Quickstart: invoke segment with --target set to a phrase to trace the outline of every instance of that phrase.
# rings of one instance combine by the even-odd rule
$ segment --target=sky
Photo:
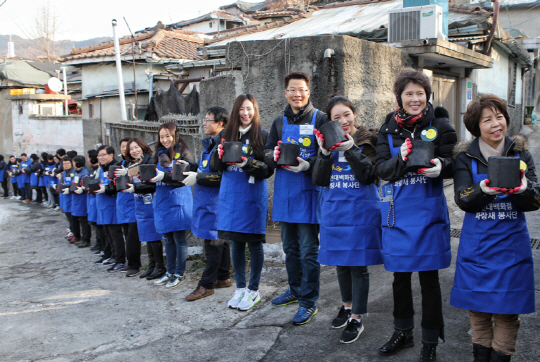
[[[60,29],[57,40],[84,40],[96,37],[107,36],[112,36],[112,19],[117,19],[119,36],[129,35],[129,31],[123,18],[124,16],[133,32],[156,25],[158,21],[168,24],[193,18],[207,13],[218,8],[219,6],[234,3],[236,0],[155,0],[151,1],[105,0],[74,1],[62,0],[6,0],[4,4],[0,6],[0,34],[6,35],[15,34],[26,38],[25,34],[33,27],[38,9],[48,2],[57,15],[60,21]],[[254,3],[258,0],[249,0]],[[1,4],[5,0],[0,0]]]

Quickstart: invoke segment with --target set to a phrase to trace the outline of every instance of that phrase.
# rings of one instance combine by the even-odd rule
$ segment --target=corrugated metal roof
[[[312,16],[281,27],[269,30],[245,35],[241,35],[211,44],[209,47],[218,46],[222,46],[232,41],[266,40],[278,38],[282,38],[312,36],[328,34],[354,34],[373,31],[388,24],[388,15],[391,10],[402,8],[403,3],[402,0],[396,0],[392,1],[374,3],[363,5],[346,6],[338,8],[318,10],[313,13]],[[486,20],[486,15],[478,15],[470,13],[453,12],[449,12],[449,23],[457,21],[476,21],[480,22]]]

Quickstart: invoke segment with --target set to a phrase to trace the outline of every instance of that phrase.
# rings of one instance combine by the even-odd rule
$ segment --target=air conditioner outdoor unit
[[[443,8],[437,5],[426,5],[428,6],[408,7],[394,10],[389,13],[388,42],[395,42],[407,40],[432,38],[447,39],[442,30],[443,22]]]

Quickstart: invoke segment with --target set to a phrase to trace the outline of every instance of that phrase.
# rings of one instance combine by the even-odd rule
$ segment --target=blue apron
[[[41,187],[46,187],[45,175],[44,177],[43,173],[41,176],[38,176],[38,186]],[[44,167],[45,166],[41,165],[41,168],[44,169]]]
[[[135,201],[133,193],[126,193],[118,192],[117,195],[116,206],[117,220],[119,224],[136,223],[135,208]],[[122,161],[121,165],[125,165],[125,161]]]
[[[156,184],[156,191],[154,199],[154,218],[155,228],[158,233],[167,233],[175,231],[187,230],[191,228],[191,223],[193,203],[191,187],[175,187],[159,181]],[[159,164],[155,167],[161,171],[172,171],[172,167],[164,168]],[[173,162],[180,158],[179,153]]]
[[[279,221],[293,223],[305,223],[316,224],[319,222],[317,216],[317,207],[319,200],[319,196],[320,188],[312,183],[311,175],[301,172],[297,173],[285,170],[277,167],[274,186],[273,209],[272,215],[273,221]],[[316,155],[316,142],[314,134],[314,129],[316,120],[317,110],[315,110],[310,125],[299,125],[289,124],[287,117],[283,116],[282,143],[297,143],[301,145],[300,158],[306,159]]]
[[[266,230],[266,223],[268,204],[268,192],[266,180],[252,179],[250,184],[250,176],[244,172],[241,168],[231,165],[223,172],[221,184],[219,190],[219,211],[217,219],[217,229],[221,231],[227,231],[240,233],[257,234],[265,234]],[[245,157],[253,157],[253,155],[249,155],[247,143],[243,148]]]
[[[385,270],[393,272],[409,272],[437,270],[449,267],[451,260],[450,235],[450,225],[446,200],[443,189],[443,178],[430,178],[410,171],[400,179],[383,185],[383,197],[390,194],[392,201],[383,200],[381,207],[383,255]],[[388,133],[388,140],[392,158],[398,155],[400,147],[393,147],[392,135]]]
[[[70,194],[72,198],[71,214],[74,216],[80,217],[78,216],[84,217],[88,216],[87,209],[87,193],[83,192],[82,194],[72,193]],[[82,178],[83,177],[89,174],[87,170],[83,168],[80,172],[75,171],[72,182],[75,183],[79,183]]]
[[[116,196],[110,196],[105,193],[96,194],[97,223],[99,225],[106,225],[119,224],[117,220],[116,213]],[[103,168],[99,167],[99,173],[100,185],[107,186],[110,180],[107,178],[108,172],[103,172]]]
[[[191,231],[196,237],[208,240],[218,240],[217,223],[217,216],[219,197],[219,193],[220,187],[212,187],[195,184],[194,190],[193,215]],[[209,164],[213,149],[209,152],[205,149],[202,154],[199,164],[199,172],[211,172]]]
[[[0,182],[3,182],[4,180],[4,174],[7,167],[7,162],[6,165],[5,164],[4,169],[0,170]]]
[[[138,193],[134,193],[135,213],[139,237],[140,241],[149,242],[158,241],[162,239],[162,234],[157,232],[155,228],[153,199],[155,195],[151,193],[144,194]],[[133,179],[133,184],[140,183],[139,178],[135,176]]]
[[[18,170],[19,166],[15,164],[10,166],[12,174]],[[17,177],[15,176],[11,176],[11,182],[12,184],[17,182]]]
[[[43,177],[46,189],[47,188],[53,188],[54,185],[57,184],[57,180],[58,180],[55,176],[51,176],[45,175]],[[48,172],[53,171],[56,167],[56,165],[54,164],[52,165],[48,165],[45,167],[45,171]]]
[[[342,152],[333,152],[333,165],[330,185],[325,190],[321,212],[320,247],[318,260],[320,264],[346,266],[363,266],[383,264],[381,236],[380,199],[377,188],[374,184],[366,185],[358,180]]]
[[[20,163],[21,169],[22,171],[27,168],[31,167],[32,163],[33,162],[29,159],[26,161],[21,161],[21,165]],[[21,174],[21,181],[23,184],[23,188],[25,183],[30,183],[31,176],[28,174]]]
[[[96,195],[92,193],[88,193],[87,196],[87,212],[88,216],[87,217],[88,221],[97,223],[97,218],[98,220],[97,214],[96,199]],[[97,170],[92,170],[90,174],[91,178],[95,178],[96,175],[98,170],[96,169]]]
[[[71,213],[72,207],[72,194],[70,193],[69,192],[66,196],[62,193],[59,194],[60,198],[60,208],[61,206],[63,212],[66,213]],[[63,178],[64,184],[69,185],[72,183],[72,178],[74,175],[71,171],[68,175],[65,170],[63,173]]]
[[[530,240],[524,213],[516,208],[512,196],[500,195],[480,212],[476,213],[466,213],[461,234],[456,264],[456,270],[453,288],[451,292],[450,303],[454,307],[481,312],[501,314],[522,314],[535,312],[535,299],[534,270]],[[487,178],[487,174],[477,174],[477,160],[472,158],[472,168],[473,182],[477,183]]]

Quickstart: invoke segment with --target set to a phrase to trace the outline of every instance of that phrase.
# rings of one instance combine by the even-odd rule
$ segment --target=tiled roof
[[[181,21],[173,24],[167,25],[174,28],[181,28],[189,25],[194,24],[205,21],[214,19],[218,19],[239,22],[243,22],[242,17],[223,11],[215,11],[192,19]]]
[[[483,7],[470,5],[460,4],[449,4],[449,11],[453,11],[454,12],[471,14],[480,15],[490,16],[492,13],[492,11],[481,8]]]
[[[182,30],[160,30],[136,34],[135,39],[135,59],[157,58],[168,59],[186,59],[197,60],[201,59],[197,54],[197,48],[203,44],[203,39],[193,36],[199,33]],[[73,49],[71,54],[64,57],[64,60],[75,64],[74,61],[93,58],[107,58],[115,56],[114,43],[110,41],[102,44],[77,49]],[[124,37],[120,39],[120,52],[124,58],[132,59],[132,50],[131,37]]]
[[[259,19],[277,17],[285,17],[289,16],[298,15],[302,13],[302,11],[300,10],[290,10],[286,9],[288,10],[274,10],[262,11],[258,11],[251,15],[251,17],[255,19]]]

